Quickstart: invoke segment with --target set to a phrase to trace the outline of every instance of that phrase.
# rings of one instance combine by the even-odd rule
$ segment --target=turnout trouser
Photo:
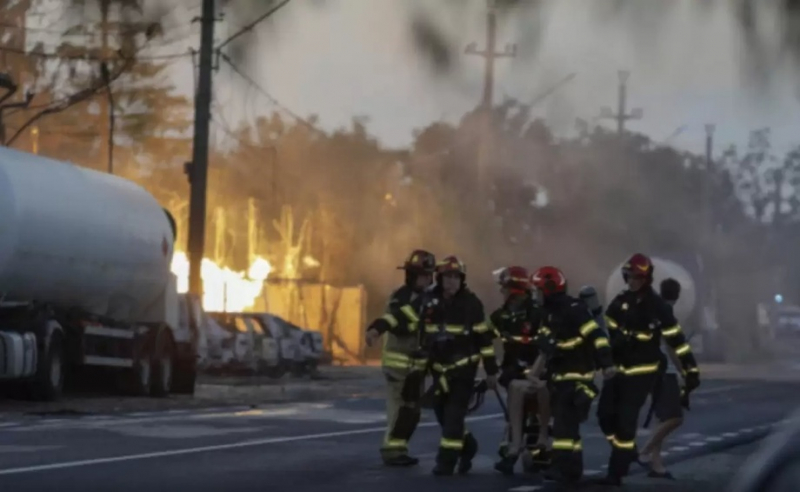
[[[477,451],[477,442],[471,434],[466,430],[465,421],[468,411],[469,404],[474,388],[475,367],[464,367],[445,374],[446,384],[444,388],[439,388],[434,405],[434,409],[437,420],[441,427],[441,439],[436,460],[438,465],[452,469],[462,457],[470,461]],[[442,377],[442,373],[433,372],[434,382]]]
[[[580,425],[587,420],[592,402],[597,395],[597,390],[591,382],[563,381],[552,383],[551,394],[553,421],[552,438],[553,436],[551,470],[558,478],[568,482],[572,482],[580,480],[583,474],[583,462],[582,443],[580,433]]]
[[[610,380],[604,382],[598,405],[597,414],[600,428],[612,446],[612,450],[608,465],[608,475],[622,478],[628,474],[630,465],[637,458],[635,442],[639,413],[652,389],[657,376],[656,372],[640,374],[618,374]]]
[[[424,384],[424,371],[415,371],[402,378],[395,378],[386,373],[387,387],[386,403],[387,419],[387,428],[381,448],[381,455],[384,460],[403,456],[408,454],[408,443],[416,429],[421,415],[420,401]]]

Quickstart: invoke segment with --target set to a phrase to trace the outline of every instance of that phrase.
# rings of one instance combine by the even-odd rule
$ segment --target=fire
[[[254,305],[256,300],[263,290],[264,282],[268,277],[272,269],[271,263],[262,257],[256,257],[246,273],[237,272],[225,267],[220,266],[208,258],[203,259],[201,267],[201,273],[204,288],[203,305],[206,311],[218,312],[222,311],[239,312],[244,311]],[[171,271],[177,276],[177,287],[179,292],[183,293],[188,291],[189,281],[189,264],[188,257],[185,252],[176,251],[173,257]]]

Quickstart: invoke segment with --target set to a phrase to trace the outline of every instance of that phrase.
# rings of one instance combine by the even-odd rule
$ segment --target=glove
[[[685,385],[687,394],[695,390],[700,386],[699,375],[697,372],[689,372],[684,376]]]

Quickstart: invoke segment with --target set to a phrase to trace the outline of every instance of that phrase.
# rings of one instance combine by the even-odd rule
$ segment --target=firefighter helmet
[[[561,270],[555,267],[550,266],[546,266],[538,269],[531,277],[531,283],[546,296],[561,293],[565,293],[567,289],[567,279]]]
[[[466,276],[466,265],[457,257],[453,255],[445,257],[445,258],[436,264],[436,273],[440,275],[447,273],[454,272],[459,273],[463,276]]]
[[[425,250],[418,249],[412,252],[402,266],[397,268],[400,269],[415,273],[433,273],[436,266],[435,256],[431,253]]]
[[[514,290],[528,291],[531,287],[529,273],[526,268],[518,266],[511,266],[503,269],[500,273],[498,279],[498,283],[503,287]]]
[[[636,253],[628,259],[622,268],[623,279],[627,282],[629,278],[643,278],[648,284],[652,282],[653,278],[654,266],[650,258],[640,253]]]

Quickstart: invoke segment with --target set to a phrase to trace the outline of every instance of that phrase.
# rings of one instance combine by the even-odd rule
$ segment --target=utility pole
[[[209,130],[211,114],[213,58],[214,50],[214,25],[217,20],[215,16],[215,0],[202,0],[201,40],[199,55],[198,84],[195,100],[195,114],[192,161],[187,167],[191,190],[188,243],[189,270],[189,291],[202,301],[203,295],[203,283],[201,275],[201,267],[204,254],[207,185],[209,142]]]
[[[477,43],[470,43],[465,50],[465,54],[483,57],[485,61],[484,70],[484,80],[483,93],[480,107],[483,118],[483,137],[480,148],[478,167],[478,186],[483,187],[486,181],[492,147],[492,110],[494,90],[494,77],[495,61],[500,58],[512,58],[516,56],[517,48],[515,44],[507,44],[502,52],[498,52],[496,48],[497,26],[496,9],[495,0],[487,0],[487,33],[485,50],[477,50]]]
[[[107,167],[109,173],[113,174],[113,165],[111,135],[111,130],[110,126],[111,122],[110,115],[109,98],[98,98],[99,107],[100,133],[101,149],[106,145]],[[99,0],[100,16],[100,58],[105,61],[109,54],[109,35],[110,27],[109,22],[110,0]],[[103,66],[101,72],[105,80],[109,76],[107,67]],[[104,88],[110,93],[111,89],[109,85]]]
[[[713,168],[713,148],[715,124],[705,124],[706,137],[705,154],[705,171],[702,183],[703,201],[703,209],[705,234],[707,239],[711,240],[715,228],[713,222],[711,188],[711,184]]]
[[[629,71],[618,71],[618,78],[619,82],[618,91],[618,102],[616,114],[608,107],[601,108],[599,118],[604,119],[612,119],[617,121],[617,132],[619,136],[623,136],[625,129],[625,123],[629,120],[640,120],[643,116],[643,110],[640,108],[633,108],[630,113],[627,113],[627,82],[630,75]]]

